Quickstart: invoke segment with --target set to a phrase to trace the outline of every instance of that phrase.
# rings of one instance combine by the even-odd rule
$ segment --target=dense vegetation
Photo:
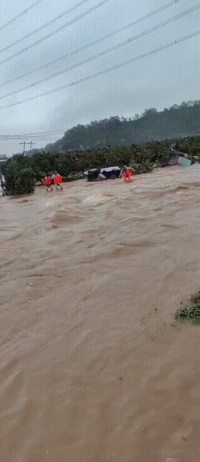
[[[6,189],[10,194],[14,195],[18,195],[29,194],[34,192],[34,185],[35,183],[33,170],[29,167],[24,166],[24,168],[21,167],[20,162],[16,159],[7,163],[5,169]]]
[[[51,174],[57,170],[62,176],[65,182],[83,177],[83,172],[91,168],[99,168],[104,167],[130,165],[136,174],[150,172],[154,165],[161,166],[166,165],[169,157],[173,154],[171,146],[179,151],[187,153],[190,158],[200,161],[200,137],[193,136],[176,140],[153,141],[139,145],[108,147],[104,147],[79,151],[78,150],[62,152],[38,152],[29,157],[21,155],[16,155],[9,159],[3,168],[3,172],[5,176],[7,193],[14,195],[24,194],[33,192],[35,183],[41,181],[46,172]]]
[[[148,142],[151,140],[159,140],[185,137],[200,134],[200,101],[188,102],[183,102],[180,106],[174,105],[168,109],[166,108],[160,112],[153,108],[147,110],[140,116],[137,114],[132,118],[127,119],[116,116],[111,118],[92,122],[88,125],[78,125],[65,132],[64,137],[52,144],[46,146],[45,151],[60,151],[64,152],[68,150],[81,149],[88,149],[98,147],[108,146],[112,147],[117,146],[129,146],[133,144],[139,144]]]

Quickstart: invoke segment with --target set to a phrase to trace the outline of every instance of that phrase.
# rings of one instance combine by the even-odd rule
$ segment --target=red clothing
[[[131,178],[132,174],[130,170],[128,170],[124,172],[124,180],[127,180],[130,176]]]
[[[60,175],[57,173],[58,174],[54,175],[54,183],[57,184],[61,183],[62,179]]]
[[[51,185],[51,178],[49,177],[45,177],[44,182],[47,187]]]

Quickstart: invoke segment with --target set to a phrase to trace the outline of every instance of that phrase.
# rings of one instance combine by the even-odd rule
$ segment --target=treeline
[[[21,194],[32,193],[37,182],[41,182],[47,172],[51,174],[57,170],[66,181],[82,178],[84,171],[93,168],[100,168],[112,166],[118,166],[131,165],[136,175],[137,174],[151,171],[154,165],[161,166],[166,164],[166,160],[170,155],[171,144],[178,150],[188,153],[191,157],[196,156],[200,158],[200,137],[192,137],[175,140],[153,141],[138,145],[109,147],[105,147],[80,151],[76,150],[63,152],[38,152],[30,157],[20,155],[16,155],[9,159],[3,168],[3,173],[5,177],[5,187],[8,194],[17,195]]]
[[[174,105],[168,109],[166,107],[163,111],[159,112],[154,108],[147,109],[140,117],[138,113],[132,118],[126,119],[118,116],[98,121],[94,121],[87,125],[78,125],[65,132],[63,138],[45,147],[45,152],[54,151],[65,152],[66,150],[85,149],[107,146],[113,147],[122,145],[127,146],[134,144],[138,144],[147,142],[151,140],[159,140],[177,138],[200,134],[200,101],[188,102],[182,102],[180,106]]]

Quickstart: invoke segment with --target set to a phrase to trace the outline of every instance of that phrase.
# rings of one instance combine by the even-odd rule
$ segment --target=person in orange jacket
[[[127,167],[124,167],[124,170],[123,175],[124,181],[130,181],[131,179],[132,174],[131,170]]]
[[[44,179],[44,183],[46,187],[46,191],[53,191],[52,182],[51,178],[49,174],[47,174]]]
[[[61,186],[62,178],[58,172],[55,172],[53,176],[53,180],[56,187],[56,189],[63,189],[62,184]]]

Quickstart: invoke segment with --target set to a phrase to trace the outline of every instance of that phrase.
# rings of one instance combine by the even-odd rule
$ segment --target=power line
[[[65,16],[65,15],[70,13],[77,8],[88,1],[89,0],[82,0],[77,4],[55,18],[41,26],[39,28],[24,36],[14,42],[2,49],[0,49],[0,52],[3,52],[7,50],[15,45],[19,43],[27,38],[31,37],[31,36],[45,28],[51,24]],[[44,0],[40,0],[42,1]]]
[[[48,137],[44,138],[46,137],[40,137],[32,138],[37,142],[47,141],[50,142],[54,142],[55,138],[55,134],[53,138]],[[16,141],[14,140],[18,141],[22,139],[23,139],[23,137],[11,138],[7,137],[9,138],[1,139],[0,138],[0,143],[6,141]],[[27,137],[26,139],[28,139]]]
[[[51,136],[55,137],[55,136],[60,134],[60,135],[65,133],[66,129],[67,128],[53,131],[52,130],[48,131],[31,133],[22,134],[18,134],[8,135],[9,134],[0,135],[0,141],[12,139],[21,139],[30,138],[30,137],[35,139],[36,138],[41,138],[39,139],[48,138]]]
[[[59,129],[57,130],[49,130],[38,132],[25,133],[19,134],[7,135],[9,134],[0,135],[0,138],[9,136],[20,137],[20,138],[23,137],[23,138],[27,136],[30,137],[34,135],[41,135],[52,134],[56,134],[60,132],[63,132],[67,129]]]
[[[29,7],[27,8],[12,19],[7,22],[7,23],[2,26],[0,26],[0,31],[1,31],[11,24],[25,14],[44,0],[37,0],[36,2]]]
[[[0,141],[12,140],[16,140],[27,139],[31,137],[27,135],[24,136],[22,135],[15,135],[17,136],[11,135],[6,135],[3,137],[0,136]],[[64,134],[64,130],[62,133],[52,134],[47,134],[42,136],[40,135],[32,135],[32,139],[36,140],[37,139],[50,139],[48,138],[53,137]],[[66,129],[65,130],[66,132]]]
[[[109,34],[79,48],[60,57],[55,60],[48,63],[23,74],[21,76],[17,77],[14,78],[2,83],[1,86],[3,86],[7,84],[20,79],[40,70],[45,68],[50,65],[54,64],[66,58],[93,46],[119,33],[129,28],[158,13],[163,10],[164,10],[182,0],[173,0],[173,1],[157,9],[126,25],[116,30],[115,30]]]
[[[45,77],[42,79],[17,90],[13,90],[13,91],[3,96],[0,96],[0,100],[18,93],[22,91],[26,90],[35,86],[59,76],[65,73],[82,65],[92,61],[121,47],[131,43],[131,42],[148,34],[175,21],[188,14],[195,11],[200,7],[200,3],[194,7],[190,8],[179,14],[147,30],[125,40],[125,41],[121,42],[117,45],[113,46],[86,59],[61,71],[59,71],[48,77]]]
[[[61,26],[53,32],[52,32],[48,34],[42,38],[36,41],[24,48],[20,50],[16,53],[15,54],[8,57],[1,61],[0,60],[0,64],[2,64],[10,60],[26,51],[35,46],[59,32],[63,30],[65,28],[71,25],[75,22],[81,19],[90,13],[91,13],[100,7],[104,4],[110,0],[101,0],[98,4],[90,8],[85,12],[76,17],[65,24]],[[87,1],[89,0],[84,0]]]
[[[131,63],[149,56],[163,50],[182,42],[196,36],[200,34],[200,30],[181,38],[173,41],[165,45],[163,45],[155,49],[138,56],[129,60],[111,67],[102,71],[100,71],[86,77],[84,77],[75,81],[57,88],[56,89],[47,91],[39,95],[28,98],[21,101],[9,104],[4,106],[0,106],[0,109],[3,109],[17,105],[23,104],[24,103],[56,92],[84,82],[89,80],[95,78],[112,71],[120,68]]]

